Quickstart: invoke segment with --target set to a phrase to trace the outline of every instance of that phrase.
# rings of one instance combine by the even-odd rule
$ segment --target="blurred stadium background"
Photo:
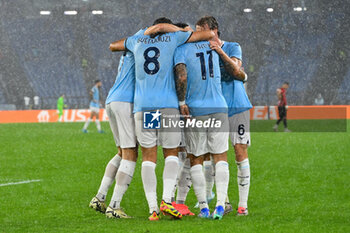
[[[156,17],[166,16],[177,22],[181,21],[193,25],[203,15],[213,15],[218,19],[223,40],[239,42],[242,46],[245,69],[249,75],[248,93],[253,105],[276,105],[275,89],[288,80],[291,84],[288,95],[289,105],[313,105],[318,93],[324,97],[324,104],[350,104],[350,60],[349,56],[350,38],[350,5],[347,1],[337,0],[333,1],[323,0],[251,0],[241,1],[219,0],[142,1],[112,0],[25,0],[0,0],[0,110],[34,108],[49,109],[56,108],[56,100],[62,94],[66,94],[66,102],[70,108],[87,108],[89,100],[88,93],[95,79],[101,79],[103,83],[102,93],[105,97],[115,78],[120,54],[112,54],[108,48],[110,42],[131,35],[139,29],[151,24]],[[33,106],[33,96],[40,96],[39,106]],[[24,105],[24,96],[31,97],[30,107]]]
[[[231,232],[350,232],[350,179],[349,174],[350,160],[350,57],[350,5],[349,0],[178,0],[0,0],[0,194],[3,199],[0,205],[0,232]],[[92,127],[88,134],[81,133],[83,123],[88,115],[89,91],[96,79],[103,80],[102,95],[106,96],[115,79],[120,53],[110,53],[109,47],[110,42],[130,35],[153,22],[156,17],[166,16],[177,22],[182,21],[193,25],[203,15],[213,15],[218,19],[223,40],[240,42],[243,52],[243,64],[249,76],[247,88],[250,100],[258,111],[277,104],[276,90],[285,80],[291,83],[287,96],[289,105],[304,105],[290,107],[288,111],[289,126],[294,133],[270,133],[275,120],[267,120],[262,111],[251,112],[251,127],[253,144],[249,149],[252,172],[252,184],[249,197],[249,216],[243,219],[230,214],[217,224],[194,217],[185,218],[180,221],[160,221],[156,223],[147,221],[148,208],[143,189],[141,175],[141,157],[138,162],[133,180],[122,203],[133,219],[112,221],[86,207],[98,188],[107,163],[116,152],[115,145],[107,122],[101,122],[106,134],[100,134]],[[66,95],[66,103],[70,109],[65,111],[64,122],[79,122],[75,123],[25,124],[1,124],[11,122],[57,122],[56,102],[61,93]],[[238,199],[234,149],[230,146],[228,153],[230,168],[230,196],[233,206],[237,206]],[[163,157],[159,156],[156,170],[158,178],[158,201],[162,187]],[[199,210],[192,208],[197,201],[192,189],[186,202],[197,215]],[[320,93],[323,97],[325,105],[342,105],[317,107],[312,106]],[[297,118],[299,110],[305,110],[316,118]],[[33,111],[1,111],[17,109],[53,109]],[[34,107],[33,96],[39,96],[39,104]],[[29,105],[25,106],[24,97],[30,97]],[[334,117],[335,109],[340,117]],[[108,201],[113,192],[109,191]]]

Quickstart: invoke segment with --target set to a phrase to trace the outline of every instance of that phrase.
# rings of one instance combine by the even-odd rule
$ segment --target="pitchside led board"
[[[288,120],[314,120],[318,124],[312,129],[307,129],[307,127],[301,126],[300,129],[305,132],[311,131],[326,132],[342,132],[347,130],[347,123],[346,119],[350,119],[350,106],[346,105],[342,106],[340,105],[332,106],[288,106],[287,116]],[[57,110],[22,110],[18,111],[0,111],[0,123],[37,123],[58,122],[58,115]],[[250,120],[276,120],[278,117],[278,111],[276,106],[255,106],[250,111]],[[62,122],[85,122],[90,114],[90,110],[86,109],[65,109],[63,115]],[[152,128],[157,129],[161,127],[161,115],[157,114],[157,111],[151,111],[149,112],[144,112],[144,128]],[[108,121],[108,118],[105,109],[100,109],[100,121]],[[325,125],[322,120],[334,120],[333,125],[331,124]],[[260,131],[257,126],[255,129],[253,124],[250,131]],[[299,124],[305,124],[300,121]]]
[[[22,110],[18,111],[0,111],[0,123],[37,123],[58,122],[58,114],[57,110]],[[65,109],[63,115],[62,122],[85,122],[90,115],[90,110],[86,109]],[[105,109],[101,109],[99,115],[101,121],[108,121],[108,118]]]

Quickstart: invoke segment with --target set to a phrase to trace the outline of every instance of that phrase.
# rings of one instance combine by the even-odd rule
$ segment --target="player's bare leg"
[[[113,182],[114,182],[116,174],[120,165],[120,163],[122,155],[122,151],[120,147],[118,147],[119,152],[110,160],[106,167],[104,175],[99,188],[98,192],[94,198],[91,201],[89,205],[92,208],[103,213],[105,212],[106,208],[105,202],[108,191]]]
[[[221,219],[224,214],[225,200],[226,202],[228,188],[229,180],[229,169],[227,159],[227,152],[226,152],[218,154],[214,154],[212,155],[215,162],[215,180],[217,197],[217,201],[215,210],[213,213],[213,218],[216,219]]]
[[[130,218],[121,208],[120,206],[123,196],[128,188],[132,180],[136,164],[138,154],[137,147],[132,148],[122,148],[122,159],[119,168],[115,177],[116,183],[111,201],[106,211],[106,216],[110,218]]]
[[[206,184],[202,166],[204,158],[204,155],[200,156],[195,156],[192,154],[187,155],[189,156],[191,164],[191,178],[193,185],[194,191],[196,195],[199,205],[199,207],[201,211],[199,215],[199,217],[205,218],[209,218],[210,214],[208,205],[206,197]]]
[[[248,149],[247,151],[248,146],[245,144],[236,144],[234,147],[235,151],[237,168],[237,179],[239,192],[238,215],[248,215],[248,208],[247,204],[249,192],[250,182],[250,168],[248,156]]]
[[[177,175],[179,167],[178,154],[178,148],[163,148],[163,152],[165,161],[163,173],[163,191],[162,200],[161,204],[160,209],[164,215],[165,214],[170,215],[176,218],[182,218],[182,214],[177,211],[172,205],[171,202],[172,192],[176,184]]]

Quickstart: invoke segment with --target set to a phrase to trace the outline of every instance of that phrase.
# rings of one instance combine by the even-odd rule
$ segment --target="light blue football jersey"
[[[99,108],[99,98],[100,100],[99,96],[100,98],[99,93],[99,89],[96,85],[94,86],[93,86],[91,90],[92,94],[92,99],[90,103],[90,107],[95,107]]]
[[[243,81],[237,80],[233,77],[225,70],[224,65],[222,60],[220,59],[221,80],[222,90],[228,106],[228,113],[229,117],[242,112],[249,110],[252,106],[246,92]],[[235,57],[242,60],[242,53],[241,48],[239,44],[235,42],[224,42],[222,48],[225,53],[230,57]]]
[[[215,113],[227,113],[227,105],[222,92],[220,67],[219,60],[219,56],[215,51],[210,49],[208,40],[203,42],[189,43],[181,46],[176,49],[174,60],[175,65],[182,63],[186,65],[187,73],[187,81],[186,104],[189,106],[191,115],[196,116],[207,115]]]
[[[176,48],[180,45],[184,44],[191,37],[191,32],[185,32],[179,31],[172,33],[167,33],[150,39],[150,36],[142,35],[136,35],[128,38],[125,42],[125,47],[134,54],[135,60],[135,67],[136,81],[134,101],[134,112],[135,112],[165,108],[178,108],[178,101],[175,88],[175,84],[173,68],[173,58]]]
[[[116,101],[134,103],[135,81],[135,64],[134,55],[128,51],[123,54],[120,59],[118,69],[118,73],[115,80],[114,84],[110,90],[106,99],[106,104]],[[138,31],[135,35],[143,35],[143,34],[147,28]]]

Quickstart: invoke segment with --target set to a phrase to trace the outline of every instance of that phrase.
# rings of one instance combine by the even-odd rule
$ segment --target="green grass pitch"
[[[117,151],[107,123],[103,123],[106,134],[98,134],[94,124],[90,124],[90,133],[84,134],[80,131],[84,123],[49,123],[45,124],[0,124],[0,184],[28,180],[40,179],[40,182],[8,186],[0,186],[0,232],[350,232],[350,131],[348,126],[347,132],[310,133],[286,133],[252,132],[252,145],[249,151],[251,167],[251,186],[249,200],[249,216],[237,217],[232,213],[218,221],[188,217],[176,221],[165,218],[157,222],[148,222],[148,209],[141,181],[139,158],[133,181],[125,195],[122,204],[128,214],[133,215],[133,219],[120,220],[108,219],[103,215],[88,208],[88,203],[97,191],[107,163]],[[235,207],[238,200],[235,163],[231,146],[229,151],[230,175],[229,197]],[[160,152],[157,170],[158,177],[158,200],[161,201],[163,159]],[[196,201],[193,189],[188,196],[187,204],[192,208]],[[265,129],[270,131],[274,122],[270,121],[260,121]],[[291,131],[301,126],[291,121],[290,126]],[[112,196],[112,186],[107,201]],[[258,124],[252,121],[252,126]],[[311,123],[305,123],[309,128]],[[198,210],[191,208],[197,214]]]

